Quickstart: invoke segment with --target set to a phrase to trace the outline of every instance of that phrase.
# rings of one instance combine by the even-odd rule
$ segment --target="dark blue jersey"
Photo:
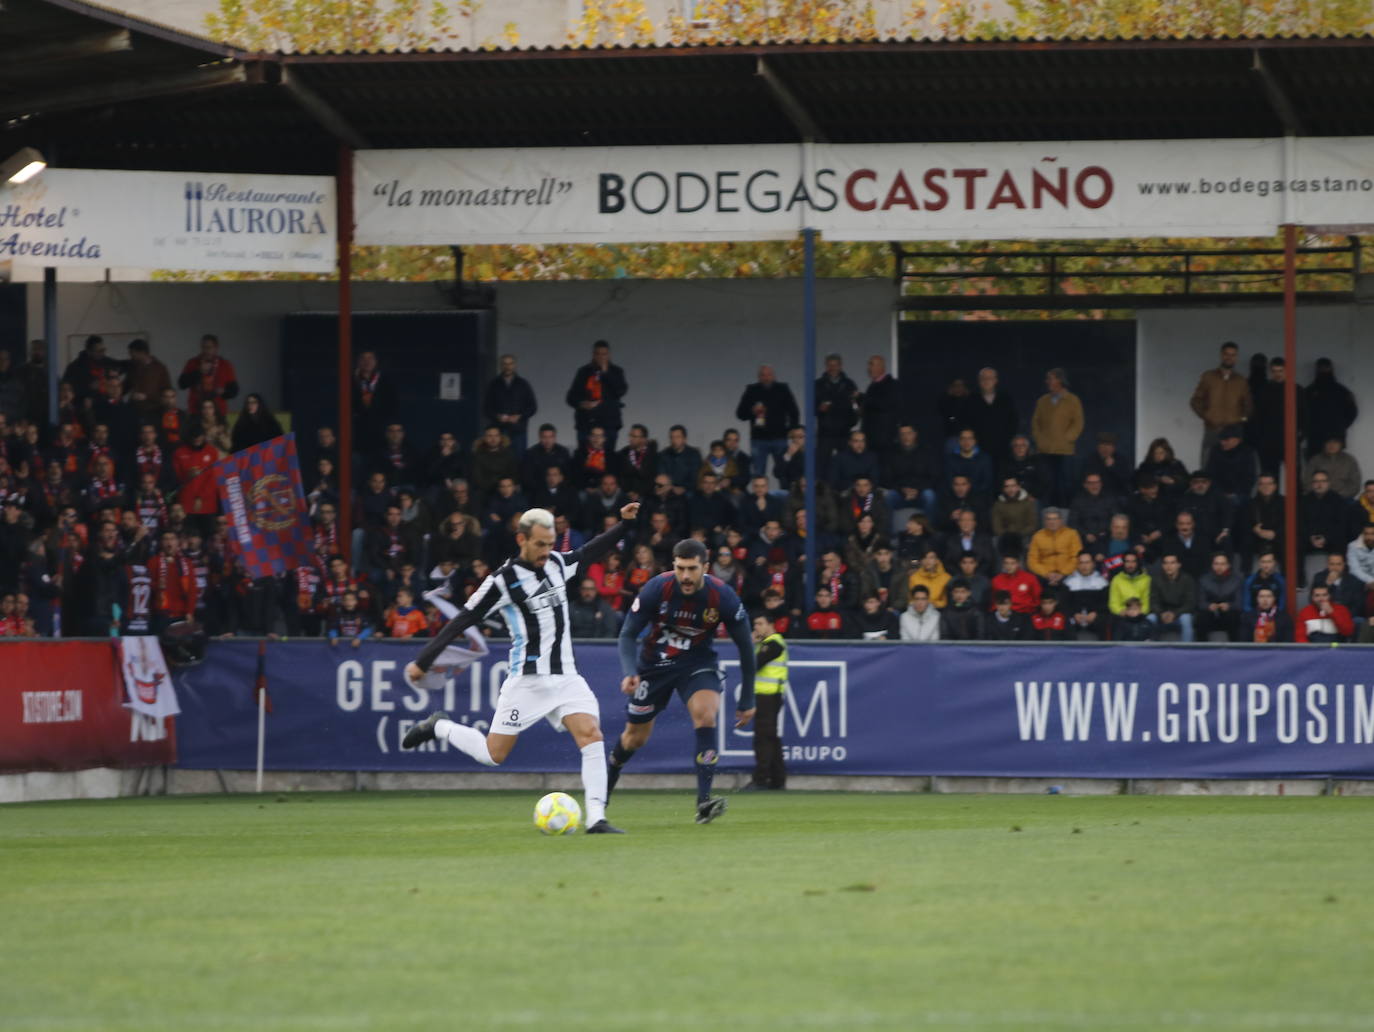
[[[752,708],[754,672],[754,658],[749,619],[736,593],[720,579],[709,575],[694,593],[683,593],[673,573],[667,572],[649,580],[632,604],[620,632],[619,639],[622,672],[626,676],[701,666],[714,666],[717,661],[714,644],[718,626],[724,624],[739,648],[743,690],[740,700],[740,709]]]

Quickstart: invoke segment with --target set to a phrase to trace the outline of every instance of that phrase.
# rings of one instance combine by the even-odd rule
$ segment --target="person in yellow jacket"
[[[1082,541],[1077,531],[1065,525],[1062,511],[1055,507],[1046,507],[1042,513],[1043,527],[1031,536],[1027,557],[1027,566],[1034,574],[1045,579],[1052,587],[1075,572],[1078,554],[1082,551]]]
[[[1122,567],[1109,582],[1108,605],[1109,610],[1115,617],[1124,614],[1129,599],[1138,599],[1141,605],[1141,614],[1149,616],[1151,609],[1151,578],[1140,566],[1139,558],[1135,552],[1125,552],[1122,557]]]
[[[1076,489],[1074,482],[1074,458],[1077,440],[1084,430],[1084,412],[1080,399],[1068,390],[1067,374],[1060,367],[1048,371],[1045,378],[1047,392],[1038,399],[1031,421],[1032,436],[1037,448],[1053,471],[1054,477],[1052,497],[1048,500],[1057,505],[1067,505]]]
[[[782,635],[777,632],[772,616],[765,611],[754,616],[752,631],[754,643],[758,646],[756,656],[755,694],[756,704],[754,735],[755,770],[746,790],[780,790],[786,788],[786,774],[783,749],[779,732],[779,723],[787,686],[788,645]]]
[[[938,609],[943,609],[947,602],[946,590],[952,576],[946,571],[940,559],[938,551],[933,548],[927,548],[918,564],[908,575],[907,581],[908,595],[918,585],[924,585],[929,591],[931,602]]]

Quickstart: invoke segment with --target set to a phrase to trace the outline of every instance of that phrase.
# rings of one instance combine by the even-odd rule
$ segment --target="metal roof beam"
[[[301,109],[332,136],[356,150],[369,149],[371,145],[367,138],[307,83],[299,71],[284,66],[280,68],[281,84]]]
[[[131,50],[133,46],[131,34],[124,29],[77,37],[61,41],[5,51],[3,55],[6,75],[33,66],[61,62],[67,62]]]
[[[248,81],[246,67],[240,64],[219,63],[189,71],[120,81],[103,81],[88,85],[27,96],[0,97],[0,116],[5,118],[99,107],[179,93],[243,84]]]
[[[1252,70],[1260,79],[1270,106],[1287,134],[1301,136],[1306,134],[1303,121],[1287,90],[1262,53],[1257,49],[1252,52]]]
[[[762,80],[768,91],[801,137],[808,142],[828,142],[826,135],[805,107],[786,84],[774,71],[763,55],[756,59],[755,75]]]

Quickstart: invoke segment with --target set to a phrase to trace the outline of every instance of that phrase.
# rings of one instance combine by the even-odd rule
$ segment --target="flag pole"
[[[265,744],[265,717],[267,696],[266,691],[261,690],[257,692],[258,700],[257,756],[256,765],[256,793],[261,794],[263,790]]]

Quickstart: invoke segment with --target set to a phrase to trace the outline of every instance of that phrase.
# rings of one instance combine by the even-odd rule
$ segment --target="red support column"
[[[1303,550],[1299,549],[1298,504],[1299,491],[1298,434],[1296,415],[1296,381],[1298,373],[1296,351],[1296,269],[1297,227],[1287,223],[1283,228],[1285,253],[1283,285],[1284,301],[1284,350],[1286,370],[1283,392],[1284,418],[1284,444],[1285,542],[1284,567],[1287,584],[1286,608],[1295,618],[1297,611],[1297,586],[1300,574]]]
[[[339,148],[337,181],[338,261],[339,288],[338,303],[338,428],[339,466],[338,470],[340,494],[339,510],[340,544],[344,555],[351,560],[352,476],[352,454],[353,450],[351,396],[352,357],[351,251],[354,233],[353,176],[353,152],[347,145]]]

